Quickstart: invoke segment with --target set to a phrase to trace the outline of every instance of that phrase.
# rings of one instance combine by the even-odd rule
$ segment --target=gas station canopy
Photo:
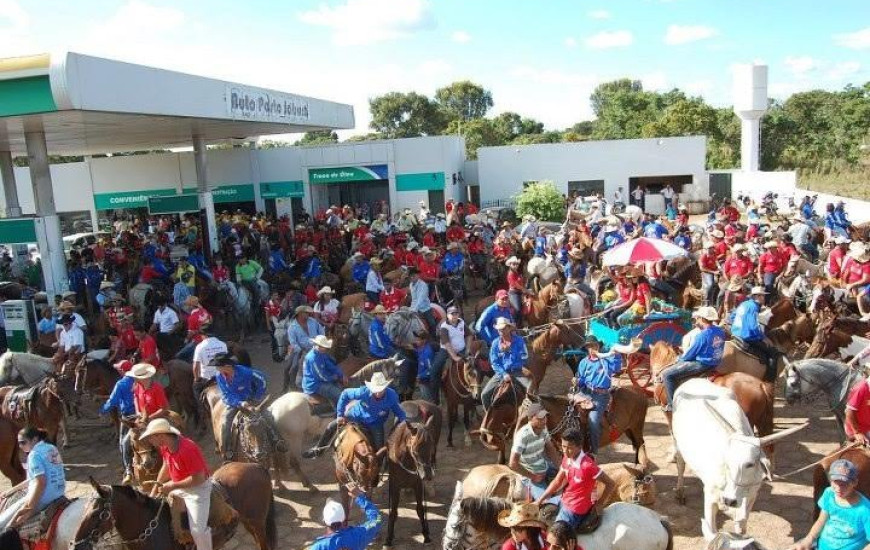
[[[43,132],[49,154],[91,154],[190,146],[192,136],[197,136],[208,142],[274,134],[295,133],[326,129],[350,129],[354,127],[353,106],[298,95],[74,53],[0,59],[0,151],[10,151],[14,154],[26,154],[25,132]]]

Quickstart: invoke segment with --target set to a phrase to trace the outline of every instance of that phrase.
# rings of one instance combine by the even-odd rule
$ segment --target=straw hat
[[[714,247],[714,243],[711,241],[704,241],[702,245],[702,248],[705,249],[709,249]]]
[[[763,286],[753,286],[750,292],[750,295],[764,295],[768,294]]]
[[[639,338],[632,338],[628,344],[619,344],[619,343],[611,345],[611,350],[617,353],[624,354],[628,355],[637,352],[641,348],[642,342]]]
[[[305,305],[301,305],[296,307],[294,311],[294,315],[297,315],[301,313],[313,313],[313,309],[309,306]]]
[[[735,243],[731,248],[732,252],[736,253],[737,252],[743,251],[745,250],[745,246],[744,245],[740,243]]]
[[[378,266],[382,264],[384,262],[379,258],[373,258],[370,263],[373,266]]]
[[[144,439],[153,435],[162,434],[167,434],[180,435],[180,432],[170,424],[168,420],[164,418],[159,418],[151,421],[148,425],[146,429],[139,437],[139,439]]]
[[[834,243],[839,245],[840,244],[848,244],[852,241],[847,237],[842,235],[838,235],[834,240]]]
[[[540,514],[538,505],[534,503],[519,503],[513,505],[512,509],[499,512],[498,517],[498,523],[503,527],[513,528],[520,527],[537,527],[542,529],[546,529],[546,525],[540,518]]]
[[[324,286],[324,287],[320,289],[317,293],[318,297],[323,295],[326,294],[334,294],[333,288],[332,290],[330,286]]]
[[[388,311],[384,306],[379,304],[372,310],[372,314],[386,314],[389,312]]]
[[[365,382],[366,387],[373,393],[379,393],[385,390],[390,384],[392,380],[386,378],[383,372],[377,372],[372,375],[371,380]]]
[[[75,309],[75,307],[73,303],[69,301],[65,300],[59,304],[58,309],[60,311],[71,311]]]
[[[733,292],[737,292],[742,290],[745,284],[744,278],[738,275],[734,275],[730,280],[728,288],[728,291]]]
[[[333,345],[333,341],[325,336],[323,335],[318,335],[311,339],[312,344],[316,346],[328,349],[331,349]]]
[[[854,250],[850,250],[849,255],[851,257],[856,261],[860,263],[864,263],[870,261],[870,250],[867,250],[866,246],[862,242],[862,247],[858,249]]]
[[[498,317],[495,322],[494,327],[497,331],[508,327],[515,327],[514,323],[510,319],[503,317]]]
[[[720,230],[716,230],[712,232],[712,237],[722,239],[720,238],[724,238],[724,233]]]
[[[519,259],[515,256],[512,256],[506,260],[505,263],[508,266],[514,265],[518,265],[521,263]]]
[[[100,285],[100,290],[114,288],[114,283],[110,281],[102,281]]]
[[[147,363],[138,363],[131,368],[125,375],[138,380],[144,380],[153,377],[156,373],[156,367]]]
[[[704,319],[713,322],[719,321],[719,315],[715,308],[708,306],[702,306],[697,309],[692,315],[693,317],[698,318]]]
[[[458,243],[454,242],[450,242],[447,247],[449,249],[455,249],[459,247]]]
[[[778,246],[777,242],[773,240],[768,241],[763,244],[764,248],[778,248]]]

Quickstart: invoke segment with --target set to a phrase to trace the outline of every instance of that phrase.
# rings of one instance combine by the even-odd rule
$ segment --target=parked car
[[[64,237],[63,238],[64,253],[69,258],[69,252],[74,249],[81,249],[94,246],[98,240],[105,238],[111,238],[111,234],[107,232],[89,232],[85,233],[78,233]]]
[[[510,207],[489,207],[481,209],[480,214],[483,216],[487,216],[493,218],[498,221],[497,225],[500,225],[505,222],[508,222],[515,226],[519,220],[515,210]]]

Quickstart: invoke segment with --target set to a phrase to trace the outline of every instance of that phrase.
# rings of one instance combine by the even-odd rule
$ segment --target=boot
[[[338,424],[334,422],[329,425],[321,436],[316,445],[302,452],[302,458],[311,459],[318,457],[323,454],[324,451],[328,449],[338,429]]]

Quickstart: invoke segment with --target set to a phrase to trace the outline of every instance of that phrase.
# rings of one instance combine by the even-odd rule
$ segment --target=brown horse
[[[771,315],[770,319],[766,325],[766,330],[774,329],[781,326],[786,322],[790,320],[796,319],[799,313],[792,299],[783,297],[770,306]]]
[[[333,444],[336,481],[339,485],[341,501],[346,513],[350,510],[350,500],[346,484],[353,483],[367,493],[378,485],[381,461],[370,441],[362,429],[352,424],[347,424],[339,433]]]
[[[17,440],[17,436],[19,429],[15,424],[8,420],[0,417],[0,472],[9,479],[11,485],[14,486],[22,482],[26,477],[19,453]]]
[[[57,443],[61,432],[63,436],[63,447],[68,446],[68,432],[66,424],[64,403],[60,394],[59,382],[54,377],[45,379],[32,388],[26,388],[10,386],[0,387],[0,417],[12,423],[18,430],[28,426],[37,426],[46,431],[50,442]]]
[[[733,391],[739,405],[760,438],[773,433],[774,413],[774,387],[773,383],[764,382],[755,376],[741,372],[733,372],[725,375],[712,377],[712,382],[719,386],[727,388]],[[651,348],[650,361],[653,377],[656,382],[654,388],[654,396],[657,403],[663,405],[668,402],[664,385],[659,382],[661,372],[675,363],[678,355],[675,349],[666,342],[662,341],[654,344]],[[768,456],[773,460],[773,444],[766,448]],[[670,426],[670,415],[667,419]]]
[[[424,497],[424,482],[431,481],[434,475],[435,453],[437,448],[436,429],[440,429],[440,423],[435,419],[440,417],[440,410],[437,416],[433,415],[428,417],[424,424],[408,422],[398,424],[389,437],[387,443],[387,452],[389,479],[389,512],[386,538],[384,544],[385,549],[392,547],[400,497],[401,489],[412,489],[415,495],[417,516],[420,520],[424,543],[431,542]]]
[[[159,500],[150,497],[130,487],[117,485],[108,486],[100,485],[92,477],[90,481],[95,492],[87,506],[85,513],[74,539],[78,550],[93,550],[95,540],[114,529],[124,541],[136,540],[145,533],[150,533],[140,547],[166,550],[182,550],[186,547],[179,543],[172,527],[172,521],[169,507],[163,506]],[[268,472],[258,465],[243,463],[227,463],[219,468],[212,476],[212,481],[224,489],[228,497],[228,502],[237,513],[239,520],[256,541],[259,550],[273,550],[276,546],[275,506],[271,492]],[[231,531],[220,541],[213,535],[214,548],[220,548],[233,536]],[[152,521],[157,526],[152,530],[146,531]]]
[[[563,293],[564,286],[561,279],[557,278],[540,290],[536,298],[526,298],[524,301],[523,321],[526,327],[536,327],[542,325],[551,321],[553,309],[557,306],[559,300]]]
[[[579,330],[579,325],[571,324],[561,321],[555,321],[543,332],[532,340],[528,347],[528,360],[527,367],[533,379],[529,390],[535,393],[546,372],[547,367],[556,360],[558,352],[564,347],[579,347],[583,344],[584,336]]]
[[[166,389],[167,398],[169,399],[173,409],[184,416],[190,429],[194,431],[204,429],[205,425],[201,416],[200,408],[195,396],[193,388],[194,379],[192,365],[184,360],[172,359],[164,362],[164,368],[169,378],[169,383]]]
[[[846,447],[822,459],[813,469],[813,500],[814,504],[813,519],[817,518],[819,514],[818,502],[825,489],[831,485],[827,475],[831,465],[836,459],[845,459],[851,461],[858,468],[858,483],[857,490],[865,496],[870,494],[870,450],[864,447],[850,448]]]
[[[131,421],[122,421],[132,431],[130,441],[132,450],[133,474],[134,482],[146,492],[150,491],[157,478],[163,463],[162,456],[157,448],[152,445],[146,440],[138,439],[145,427]],[[184,418],[170,410],[167,419],[176,429],[183,430]]]
[[[817,358],[826,358],[834,355],[838,355],[840,349],[849,345],[852,341],[852,334],[838,328],[839,323],[838,319],[835,315],[823,314],[812,341],[804,356],[804,359]]]
[[[353,310],[359,310],[363,308],[366,300],[366,294],[363,292],[346,295],[341,299],[341,303],[339,311],[339,322],[347,325],[350,321]]]
[[[470,446],[471,440],[469,433],[471,429],[470,424],[470,413],[475,410],[478,397],[481,391],[481,382],[479,373],[470,357],[458,362],[448,359],[448,365],[442,375],[442,391],[447,405],[448,419],[448,430],[447,447],[453,448],[453,430],[458,418],[459,406],[463,406],[463,421],[465,429],[465,443]]]

